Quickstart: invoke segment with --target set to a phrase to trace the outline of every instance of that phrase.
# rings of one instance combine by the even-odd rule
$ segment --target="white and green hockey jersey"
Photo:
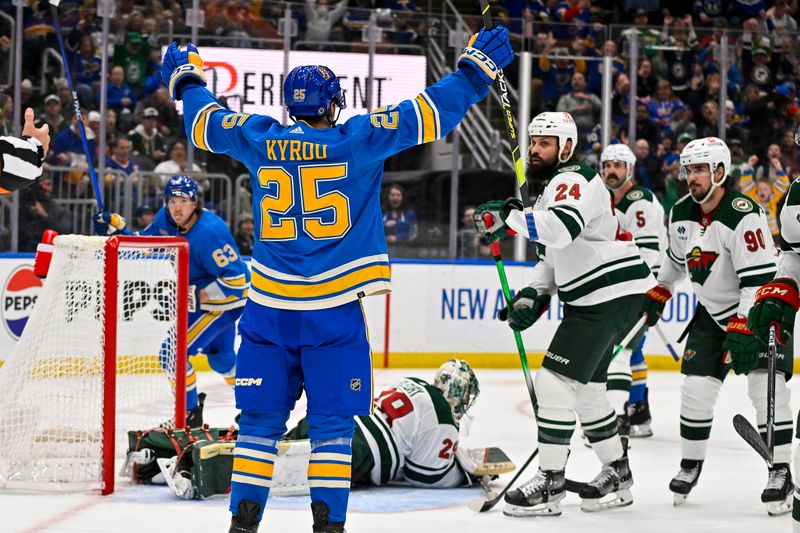
[[[764,212],[754,201],[734,189],[729,189],[714,212],[704,215],[689,195],[683,197],[671,208],[668,232],[669,246],[657,282],[672,292],[676,283],[688,275],[698,299],[723,330],[728,319],[735,316],[747,317],[758,288],[773,278],[776,272],[775,249]]]
[[[666,227],[664,221],[665,212],[659,201],[649,189],[638,185],[631,188],[615,207],[615,213],[619,221],[621,230],[631,234],[641,256],[650,269],[654,276],[657,276],[662,262],[667,243]]]
[[[788,191],[783,209],[780,214],[781,232],[781,253],[778,265],[777,277],[789,277],[800,283],[800,178],[792,182]]]
[[[462,485],[466,478],[456,462],[455,452],[458,445],[459,429],[453,418],[450,406],[439,389],[418,378],[403,378],[394,389],[383,392],[376,401],[375,411],[372,415],[355,417],[357,432],[363,435],[373,457],[374,465],[370,473],[371,484],[383,485],[391,481],[404,479],[413,485],[430,488],[444,488]]]
[[[515,211],[505,220],[512,229],[536,242],[540,260],[534,268],[531,286],[541,293],[553,294],[557,291],[560,300],[575,306],[587,306],[605,302],[628,295],[645,293],[656,282],[633,242],[616,240],[619,223],[612,209],[612,200],[604,183],[594,169],[582,163],[567,163],[558,168],[534,206],[531,214]]]

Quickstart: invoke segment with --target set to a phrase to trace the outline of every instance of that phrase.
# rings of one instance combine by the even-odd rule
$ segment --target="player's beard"
[[[622,183],[622,179],[613,172],[608,172],[605,177],[605,182],[607,187],[612,190],[616,190],[621,187]],[[613,178],[613,182],[611,181]]]
[[[704,199],[708,193],[711,186],[709,183],[709,186],[704,188],[699,185],[693,189],[690,185],[689,187],[690,193],[695,200],[699,202],[699,201]]]
[[[531,157],[529,154],[528,163],[528,167],[526,171],[526,179],[531,185],[545,183],[551,178],[557,167],[558,163],[555,158],[550,162],[548,162],[543,159],[536,157]]]

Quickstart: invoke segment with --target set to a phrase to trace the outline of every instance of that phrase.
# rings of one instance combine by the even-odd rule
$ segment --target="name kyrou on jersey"
[[[328,145],[306,141],[294,140],[266,140],[267,158],[274,161],[311,161],[327,159],[327,151]]]

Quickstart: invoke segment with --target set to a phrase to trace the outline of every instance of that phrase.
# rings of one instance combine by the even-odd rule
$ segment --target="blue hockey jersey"
[[[251,263],[252,279],[250,298],[261,305],[282,309],[322,309],[341,305],[362,296],[390,291],[390,272],[379,197],[385,159],[410,147],[441,138],[456,126],[470,106],[486,96],[489,88],[475,76],[458,71],[447,76],[412,99],[350,118],[345,124],[325,129],[316,129],[301,121],[291,126],[282,126],[275,118],[233,112],[223,108],[206,88],[193,84],[182,91],[187,137],[200,149],[230,155],[245,164],[250,172],[256,237]]]
[[[208,298],[207,302],[200,304],[200,309],[204,311],[224,311],[244,306],[247,300],[250,275],[248,267],[238,254],[235,242],[226,223],[217,215],[209,211],[204,211],[187,230],[181,232],[170,218],[166,207],[162,207],[156,214],[151,224],[139,233],[139,235],[166,236],[181,236],[187,239],[189,246],[189,284],[195,286],[197,290],[205,290]]]

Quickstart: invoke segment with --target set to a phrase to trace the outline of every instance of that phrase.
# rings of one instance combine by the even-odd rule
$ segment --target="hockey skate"
[[[764,490],[761,495],[761,501],[766,504],[768,514],[771,516],[777,516],[788,513],[792,510],[792,499],[794,488],[790,469],[788,463],[778,463],[769,468],[769,473],[768,482]]]
[[[323,502],[312,502],[311,505],[313,521],[313,533],[346,533],[344,526],[344,522],[329,522],[329,509],[327,504]]]
[[[564,470],[554,471],[546,471],[539,469],[535,477],[518,488],[508,492],[505,496],[506,506],[503,511],[504,515],[516,517],[543,516],[561,516],[560,502],[566,495]]]
[[[633,480],[626,454],[619,460],[604,464],[600,473],[580,490],[579,495],[582,500],[581,509],[586,512],[594,512],[607,510],[612,508],[628,506],[634,502],[629,488],[633,485]]]
[[[647,397],[644,401],[626,405],[627,412],[630,424],[630,438],[644,438],[653,436],[653,432],[651,426],[651,417]]]
[[[703,460],[689,460],[683,459],[681,462],[681,469],[677,475],[672,479],[669,485],[669,489],[673,492],[674,498],[673,505],[678,506],[685,502],[691,490],[697,484],[702,467]]]
[[[238,504],[238,508],[237,515],[232,517],[229,533],[257,533],[259,525],[258,516],[261,507],[255,502],[248,500],[241,500]]]

